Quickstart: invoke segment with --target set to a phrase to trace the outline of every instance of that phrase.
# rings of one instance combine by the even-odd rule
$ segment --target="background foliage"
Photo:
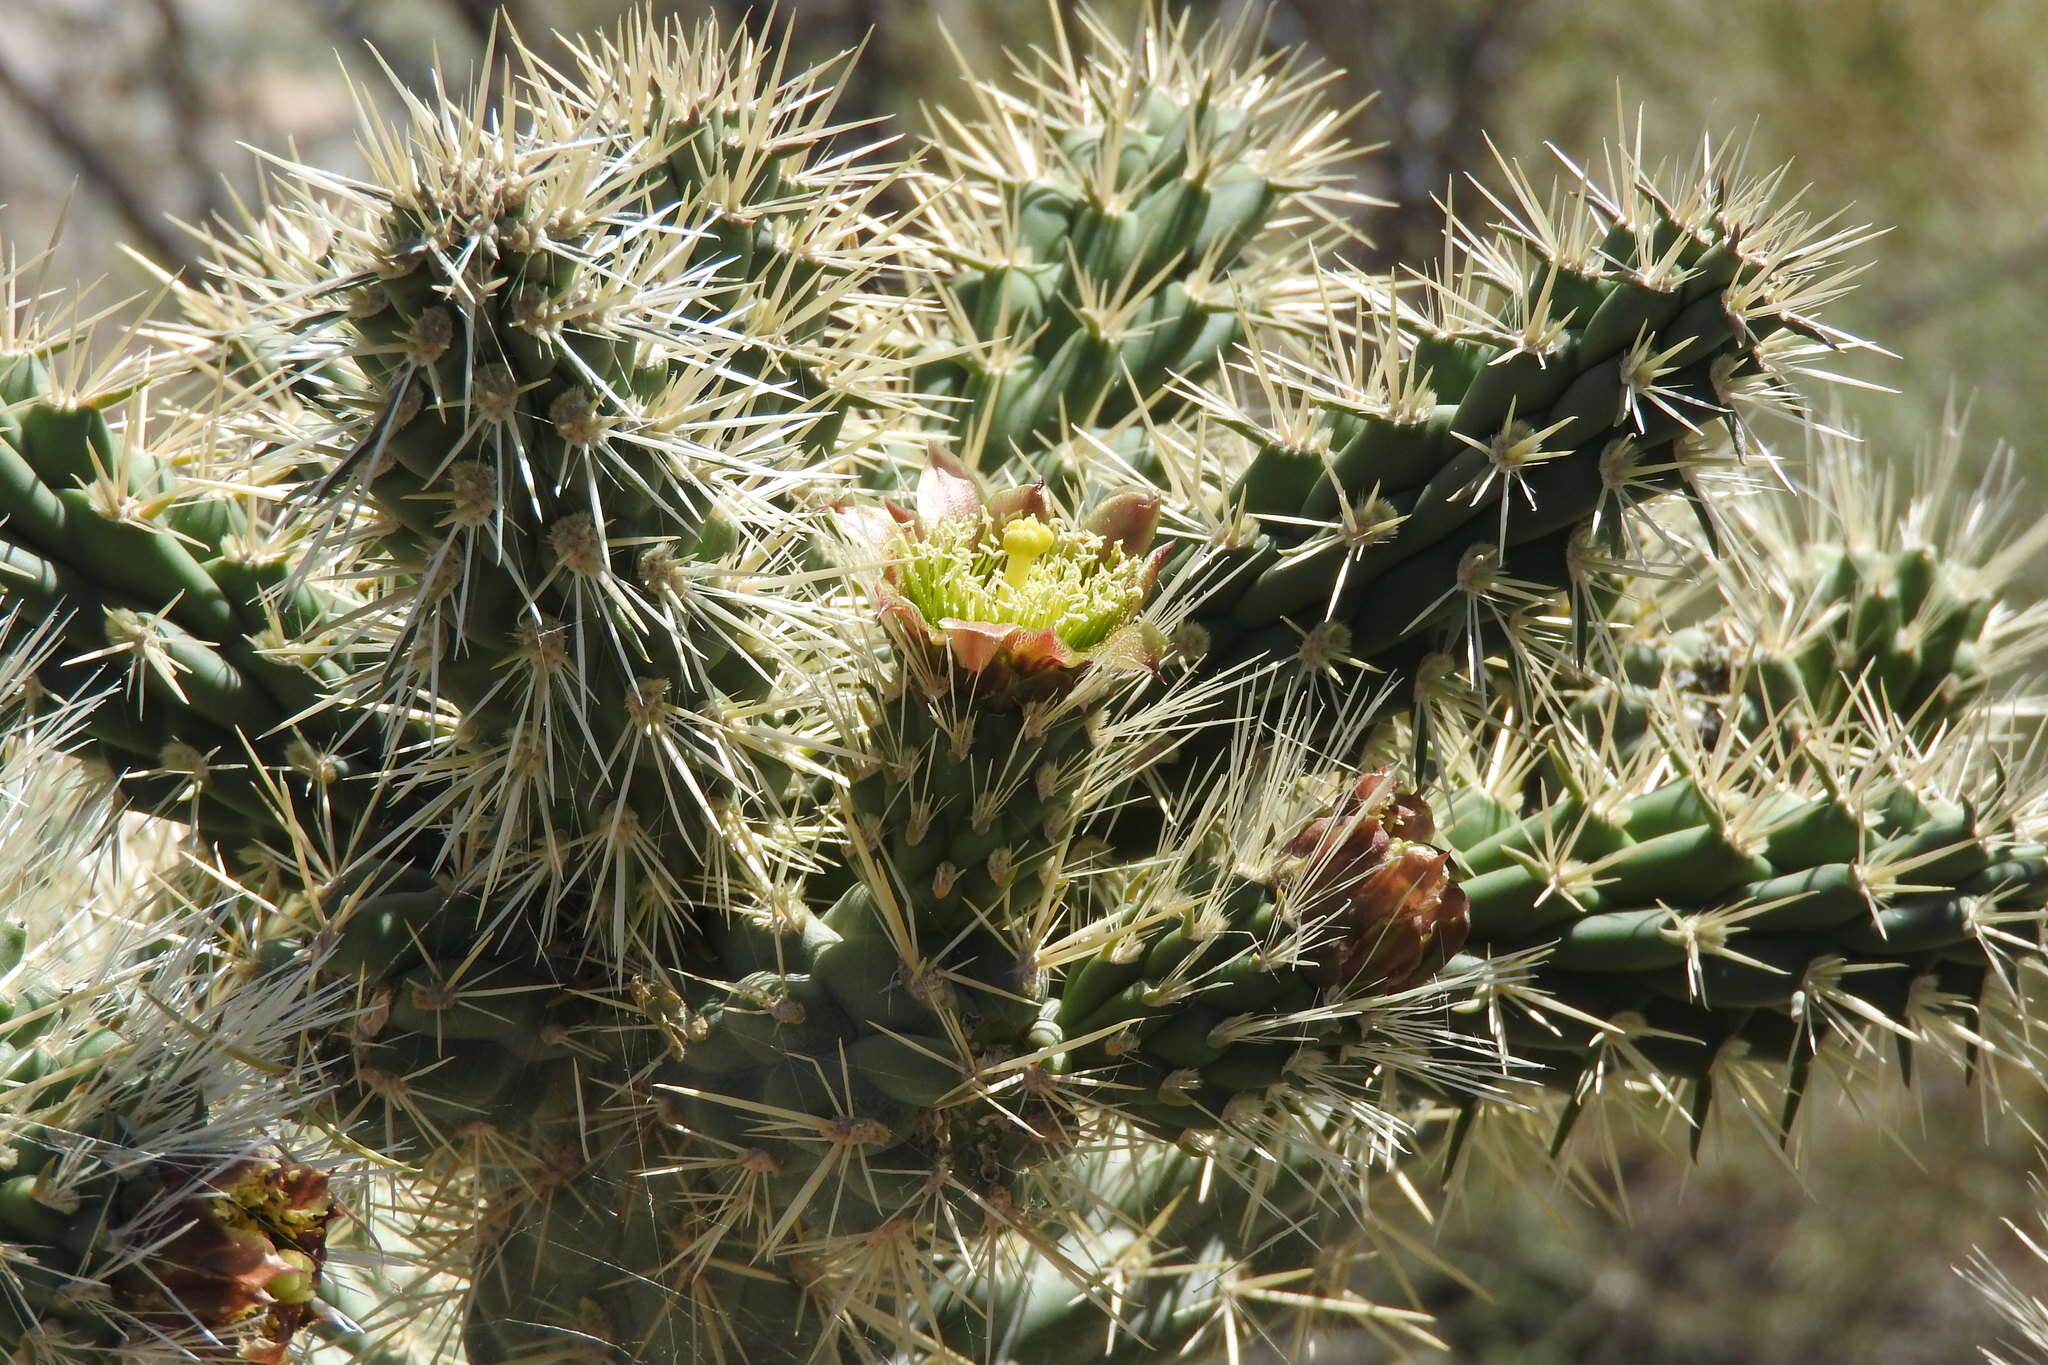
[[[1854,202],[1854,220],[1892,226],[1871,275],[1832,319],[1899,352],[1899,361],[1856,360],[1853,372],[1903,395],[1851,394],[1848,417],[1902,451],[1936,427],[1951,393],[1971,401],[1976,449],[2028,437],[2048,416],[2048,397],[2035,379],[2037,296],[2048,275],[2048,235],[2036,206],[2048,201],[2047,7],[2019,0],[1954,7],[1923,0],[1727,0],[1710,8],[1679,0],[1589,6],[1557,0],[1295,0],[1275,8],[1272,33],[1346,69],[1345,102],[1381,93],[1355,115],[1354,137],[1390,145],[1358,166],[1362,189],[1396,203],[1365,220],[1383,264],[1428,253],[1440,218],[1428,203],[1466,169],[1487,180],[1492,152],[1537,162],[1545,140],[1586,147],[1642,108],[1648,140],[1682,154],[1703,126],[1750,140],[1755,164],[1790,160],[1818,206]],[[1490,1300],[1447,1278],[1423,1288],[1460,1357],[1524,1365],[1646,1360],[1692,1365],[1797,1359],[1962,1360],[1993,1333],[1991,1312],[1948,1269],[2027,1200],[2021,1143],[1982,1141],[1970,1092],[1946,1077],[1893,1126],[1815,1115],[1802,1140],[1833,1149],[1813,1175],[1794,1174],[1756,1134],[1714,1133],[1695,1168],[1645,1159],[1639,1138],[1617,1139],[1611,1183],[1545,1201],[1510,1197],[1483,1178],[1464,1187],[1440,1234],[1444,1258],[1475,1276]],[[185,240],[165,216],[202,219],[254,185],[254,161],[240,144],[287,147],[304,160],[346,169],[353,161],[351,86],[374,102],[389,94],[372,42],[399,83],[429,86],[436,60],[458,76],[481,54],[492,24],[488,0],[14,0],[0,63],[0,235],[25,248],[63,234],[49,266],[52,281],[107,276],[109,298],[143,285],[115,242],[174,268],[188,258]],[[815,60],[870,36],[857,98],[892,102],[847,114],[904,113],[957,98],[944,33],[977,68],[1046,31],[1031,9],[940,0],[792,0],[754,26],[789,26],[796,60]],[[524,34],[590,30],[625,8],[615,0],[519,0],[507,6]]]

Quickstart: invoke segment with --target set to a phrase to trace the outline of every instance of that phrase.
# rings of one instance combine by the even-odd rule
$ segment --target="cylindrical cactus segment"
[[[1082,526],[1054,513],[1036,483],[984,497],[966,468],[935,450],[918,484],[916,510],[851,508],[841,517],[854,551],[880,570],[872,591],[894,649],[873,680],[867,741],[875,759],[846,790],[851,829],[877,893],[902,902],[901,947],[941,947],[976,924],[1016,945],[1012,955],[1026,962],[1056,913],[1062,866],[1087,802],[1075,779],[1095,742],[1090,733],[1107,703],[1142,683],[1161,651],[1160,633],[1140,616],[1156,578],[1158,556],[1150,550],[1158,504],[1146,497],[1110,501]],[[1003,994],[1037,994],[1011,973],[989,988]]]
[[[779,938],[765,928],[736,933],[726,952],[733,979],[690,989],[679,1059],[658,1068],[662,1111],[673,1125],[674,1141],[715,1184],[702,1197],[717,1201],[716,1183],[747,1172],[763,1218],[807,1239],[866,1236],[894,1219],[908,1219],[928,1235],[935,1219],[948,1226],[978,1225],[989,1201],[1031,1203],[1030,1168],[1057,1157],[1072,1137],[1071,1103],[1058,1095],[1059,1041],[1013,947],[985,930],[907,958],[891,939],[866,888],[854,888],[825,916]],[[778,964],[742,973],[735,970],[775,956]]]
[[[486,907],[411,864],[364,859],[325,883],[294,887],[269,904],[249,896],[239,908],[253,947],[243,970],[259,977],[284,971],[304,972],[335,1018],[301,1039],[303,1060],[318,1069],[323,1095],[319,1122],[383,1158],[484,1190],[531,1186],[582,1166],[617,1122],[617,1072],[631,1076],[680,1046],[686,1017],[673,990],[651,973],[624,981],[596,969],[571,945],[547,951],[496,944]]]
[[[830,1291],[812,1292],[803,1270],[752,1257],[749,1247],[718,1244],[746,1236],[748,1229],[716,1228],[716,1204],[671,1204],[662,1176],[636,1171],[636,1157],[627,1144],[560,1185],[536,1191],[509,1192],[490,1210],[465,1320],[462,1345],[470,1365],[508,1365],[569,1355],[656,1365],[728,1360],[738,1365],[836,1365],[856,1357],[836,1339],[848,1329],[831,1321]],[[703,1239],[719,1249],[714,1255],[698,1254]]]
[[[608,1006],[580,980],[575,966],[526,952],[484,956],[476,951],[482,917],[478,905],[403,879],[335,899],[332,924],[313,938],[314,961],[322,979],[350,988],[355,1011],[348,1025],[321,1040],[318,1048],[336,1085],[334,1104],[353,1138],[376,1150],[424,1167],[445,1164],[444,1157],[495,1175],[527,1180],[584,1140],[599,1099],[585,1080],[593,1059],[620,1060],[637,1045],[644,1054],[659,1050],[658,1040],[638,1037],[646,1021],[625,1001]]]
[[[503,113],[452,123],[422,113],[410,127],[372,130],[373,184],[337,207],[305,183],[283,217],[340,233],[333,257],[286,263],[309,279],[258,278],[247,262],[275,268],[274,224],[222,252],[235,286],[268,310],[310,293],[339,306],[295,321],[296,341],[274,359],[287,372],[321,373],[332,465],[319,481],[345,568],[376,596],[357,621],[391,659],[373,680],[385,701],[455,719],[440,761],[401,780],[435,789],[454,872],[500,897],[537,902],[544,927],[566,910],[589,915],[615,952],[683,931],[698,905],[720,902],[730,881],[773,880],[797,851],[734,836],[740,821],[767,822],[788,779],[784,738],[757,718],[778,708],[788,654],[832,635],[820,595],[775,588],[801,567],[804,483],[864,440],[848,407],[887,408],[893,361],[865,342],[875,220],[837,179],[805,168],[834,130],[816,117],[817,72],[777,85],[751,41],[721,47],[708,27],[686,48],[677,33],[648,24],[584,55],[586,86],[559,93],[537,65]],[[196,304],[231,316],[248,302],[220,296]]]
[[[1960,432],[1952,429],[1916,456],[1885,459],[1839,436],[1824,437],[1791,476],[1815,489],[1814,498],[1754,497],[1734,509],[1729,533],[1746,543],[1686,574],[1690,590],[1652,594],[1638,583],[1633,594],[1656,603],[1657,612],[1618,640],[1618,669],[1563,669],[1551,686],[1571,698],[1572,713],[1626,747],[1648,727],[1669,686],[1685,701],[1691,724],[1731,725],[1750,738],[1776,727],[1794,748],[1808,716],[1830,721],[1852,712],[1874,711],[1905,727],[1921,748],[1940,749],[1944,731],[1972,732],[2005,707],[2000,695],[2029,687],[2041,637],[2044,609],[2015,591],[2016,581],[2037,558],[2048,528],[2023,518],[2008,467],[1995,460],[1988,475],[1968,470]],[[1663,620],[1690,623],[1677,630],[1661,628]]]
[[[0,501],[9,510],[0,542],[0,602],[14,608],[7,633],[18,649],[51,631],[63,644],[36,672],[39,706],[92,697],[81,752],[105,763],[135,807],[187,822],[218,843],[267,842],[287,846],[296,819],[360,820],[370,801],[363,782],[381,748],[381,725],[359,716],[344,721],[323,706],[345,675],[321,636],[350,605],[291,578],[285,558],[255,524],[244,496],[211,489],[137,443],[148,439],[144,397],[116,381],[98,394],[78,392],[54,375],[36,351],[1,356]],[[161,437],[172,449],[192,436],[171,431]]]
[[[1204,575],[1215,587],[1190,615],[1216,665],[1294,655],[1319,672],[1330,660],[1411,675],[1424,652],[1479,660],[1553,594],[1588,592],[1595,545],[1610,553],[1633,543],[1635,505],[1665,492],[1696,493],[1696,476],[1713,463],[1701,435],[1724,424],[1739,428],[1777,391],[1768,381],[1805,340],[1804,303],[1839,288],[1829,261],[1847,242],[1816,251],[1798,217],[1771,209],[1758,184],[1729,180],[1730,169],[1704,161],[1679,192],[1651,191],[1647,170],[1623,158],[1621,199],[1582,174],[1576,192],[1591,213],[1555,221],[1515,170],[1518,207],[1490,232],[1449,227],[1449,265],[1420,292],[1362,276],[1348,279],[1346,304],[1321,337],[1272,337],[1244,360],[1241,392],[1214,391],[1204,400],[1214,419],[1250,438],[1242,470],[1212,512],[1215,526],[1228,529],[1248,513],[1256,530],[1211,536],[1221,548]]]
[[[1311,1158],[1267,1157],[1243,1170],[1215,1170],[1202,1155],[1179,1149],[1142,1157],[1127,1149],[1112,1149],[1093,1156],[1082,1176],[1094,1197],[1085,1225],[1057,1243],[1057,1256],[1020,1255],[996,1261],[982,1278],[949,1286],[937,1303],[941,1339],[968,1358],[1048,1365],[1072,1358],[1075,1341],[1087,1341],[1091,1360],[1140,1365],[1162,1359],[1161,1341],[1181,1356],[1198,1353],[1217,1343],[1258,1339],[1290,1358],[1308,1358],[1319,1334],[1360,1328],[1391,1344],[1434,1346],[1427,1313],[1368,1302],[1347,1281],[1376,1250],[1335,1167]],[[1131,1276],[1132,1265],[1145,1265],[1155,1273]]]
[[[1342,119],[1312,98],[1327,78],[1297,62],[1259,54],[1255,27],[1246,21],[1202,39],[1190,33],[1188,16],[1160,16],[1128,43],[1084,15],[1075,33],[1019,72],[1023,93],[983,85],[972,119],[942,114],[935,144],[941,163],[930,204],[940,324],[918,375],[963,463],[990,471],[1019,456],[1069,497],[1086,473],[1061,463],[1064,432],[1186,405],[1170,391],[1176,379],[1206,375],[1241,341],[1248,318],[1286,319],[1315,309],[1309,271],[1319,241],[1306,222],[1330,223],[1354,195],[1339,187],[1343,164],[1355,151],[1341,135]]]
[[[1891,718],[1876,704],[1815,714],[1798,697],[1769,709],[1761,736],[1744,726],[1757,709],[1741,687],[1718,697],[1684,689],[1669,675],[1647,701],[1656,727],[1610,735],[1585,713],[1547,733],[1527,778],[1511,796],[1477,787],[1452,798],[1469,812],[1457,856],[1471,905],[1473,950],[1497,956],[1545,948],[1530,985],[1563,1007],[1468,1016],[1474,1028],[1504,1028],[1508,1050],[1548,1065],[1558,1084],[1576,1086],[1605,1067],[1643,1068],[1700,1083],[1703,1112],[1714,1068],[1726,1057],[1788,1062],[1787,1125],[1814,1055],[1832,1036],[1888,1028],[1903,1044],[1938,1038],[1937,1013],[1970,1015],[2005,959],[2039,946],[2033,919],[2048,888],[2048,844],[2034,803],[1966,774],[1971,736],[1950,731],[1924,756],[1913,738],[1928,709]]]
[[[2005,675],[2011,661],[2004,657],[2011,635],[1995,595],[1923,550],[1881,553],[1815,545],[1805,574],[1784,576],[1794,593],[1760,613],[1737,606],[1701,624],[1617,643],[1620,667],[1610,676],[1564,667],[1553,685],[1569,698],[1568,713],[1624,751],[1632,750],[1662,718],[1658,709],[1675,701],[1687,708],[1687,723],[1716,728],[1726,726],[1755,741],[1776,730],[1795,749],[1799,730],[1814,717],[1828,719],[1872,707],[1908,728],[1918,743],[1932,744],[1943,731],[1968,722],[1972,704]]]

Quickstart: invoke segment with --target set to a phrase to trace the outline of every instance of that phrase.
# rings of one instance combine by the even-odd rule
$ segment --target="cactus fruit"
[[[1594,1106],[1650,1094],[1701,1126],[1732,1102],[1788,1133],[1812,1068],[1945,1051],[2026,1068],[2033,1053],[2000,1028],[2038,951],[2048,852],[2024,677],[2044,612],[2012,605],[2011,569],[2039,543],[1897,493],[1838,441],[1814,447],[1822,496],[1763,489],[1759,412],[1801,412],[1797,378],[1860,234],[1812,223],[1716,157],[1674,181],[1629,155],[1545,198],[1513,167],[1492,228],[1451,224],[1437,274],[1391,280],[1343,265],[1344,146],[1318,72],[1163,17],[1125,43],[1092,19],[901,166],[841,151],[830,68],[788,75],[767,42],[639,19],[548,64],[512,43],[499,106],[409,96],[401,123],[370,122],[362,180],[289,167],[105,372],[72,365],[84,343],[11,294],[0,344],[1,676],[24,792],[87,772],[177,854],[67,931],[31,893],[0,908],[33,961],[0,977],[14,1174],[0,1189],[0,1342],[31,1355],[62,1339],[137,1357],[155,1332],[205,1358],[276,1358],[308,1334],[363,1361],[1040,1362],[1076,1349],[1136,1365],[1356,1324],[1399,1344],[1429,1341],[1424,1314],[1361,1299],[1346,1276],[1399,1243],[1373,1206],[1435,1144],[1448,1159],[1531,1113],[1563,1144]],[[97,819],[94,850],[143,829]],[[141,1259],[108,1255],[170,1219]]]

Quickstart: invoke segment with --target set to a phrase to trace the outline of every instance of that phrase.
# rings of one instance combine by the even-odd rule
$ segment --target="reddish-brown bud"
[[[1327,814],[1310,821],[1285,847],[1294,862],[1285,890],[1307,939],[1308,974],[1322,985],[1343,988],[1349,994],[1384,994],[1409,990],[1430,980],[1462,948],[1469,931],[1469,900],[1450,874],[1450,854],[1427,843],[1436,830],[1428,805],[1414,793],[1398,791],[1387,769],[1364,773],[1348,795]]]

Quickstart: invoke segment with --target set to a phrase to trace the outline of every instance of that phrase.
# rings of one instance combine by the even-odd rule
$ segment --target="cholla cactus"
[[[365,1360],[844,1362],[1163,1360],[1356,1324],[1395,1342],[1429,1340],[1424,1315],[1360,1298],[1351,1271],[1391,1251],[1372,1202],[1414,1162],[1507,1154],[1536,1118],[1556,1150],[1587,1115],[1648,1100],[1701,1129],[1729,1104],[1789,1137],[1810,1072],[1936,1049],[2030,1070],[2019,1014],[2048,876],[2021,668],[2043,625],[2004,580],[2037,540],[1930,511],[1928,488],[1829,438],[1809,461],[1832,494],[1785,493],[1756,422],[1802,409],[1793,382],[1814,350],[1854,343],[1818,322],[1860,237],[1776,204],[1776,182],[1709,159],[1672,179],[1625,153],[1546,197],[1512,166],[1495,227],[1450,223],[1437,273],[1389,280],[1343,266],[1343,146],[1314,71],[1160,19],[1126,40],[1090,22],[901,166],[844,152],[826,70],[787,75],[764,43],[640,20],[547,66],[513,46],[503,105],[411,98],[399,123],[369,122],[365,180],[291,167],[103,371],[51,299],[10,294],[0,352],[1,547],[20,752],[73,751],[127,810],[178,824],[176,862],[111,906],[92,969],[33,895],[6,912],[45,978],[11,972],[7,1112],[34,1167],[0,1189],[10,1345],[276,1358],[306,1329]],[[1873,485],[1896,490],[1831,522],[1800,511]]]

